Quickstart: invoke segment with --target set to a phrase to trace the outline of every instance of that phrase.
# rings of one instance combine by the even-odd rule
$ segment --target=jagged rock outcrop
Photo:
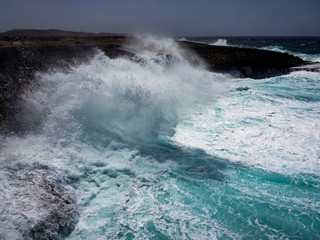
[[[69,234],[73,229],[78,219],[76,200],[64,186],[63,180],[54,172],[44,167],[19,165],[14,167],[0,168],[0,239],[59,239]]]

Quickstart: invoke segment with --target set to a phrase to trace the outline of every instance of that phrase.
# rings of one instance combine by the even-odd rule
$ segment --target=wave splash
[[[17,126],[19,134],[3,137],[0,155],[1,164],[5,169],[14,167],[21,164],[29,168],[40,165],[50,169],[67,180],[58,183],[69,187],[65,189],[74,188],[79,208],[83,210],[74,234],[83,235],[94,232],[99,222],[110,219],[106,212],[102,219],[98,210],[97,216],[92,216],[94,201],[99,201],[114,214],[118,205],[136,182],[147,181],[136,179],[136,175],[148,179],[147,173],[155,167],[143,167],[150,161],[149,157],[142,157],[136,148],[166,139],[173,135],[177,124],[182,116],[200,105],[214,100],[224,88],[225,76],[209,72],[199,65],[198,58],[186,50],[180,48],[173,40],[146,38],[147,39],[128,43],[126,47],[135,52],[137,57],[132,59],[124,58],[111,59],[98,49],[95,56],[89,63],[80,65],[67,72],[57,71],[53,73],[39,74],[39,83],[37,88],[25,93],[19,103],[21,110],[15,117],[13,124]],[[9,215],[4,219],[17,232],[21,228],[15,227],[17,222],[26,223],[33,221],[15,219],[23,216]],[[29,204],[32,208],[37,207],[37,197],[30,197],[26,191],[15,201],[34,202]],[[36,220],[36,227],[47,220],[46,216],[34,216],[32,209],[28,218]],[[105,223],[111,228],[105,234],[112,237],[118,229],[118,225]],[[94,225],[84,230],[82,223],[88,224],[87,216]],[[113,195],[114,199],[106,202],[104,194]],[[124,180],[123,187],[119,190],[119,175]],[[29,231],[30,226],[22,226],[23,231]],[[109,185],[108,190],[103,187],[104,182]],[[15,231],[5,236],[17,235]],[[19,187],[11,191],[21,192]],[[143,162],[135,166],[134,161]],[[17,187],[20,183],[9,183]],[[125,182],[131,183],[125,188]],[[61,234],[55,231],[55,235]],[[112,227],[117,226],[116,230]]]
[[[209,45],[224,46],[228,46],[227,40],[225,39],[219,39],[215,41],[209,44]]]
[[[147,142],[160,136],[170,136],[181,115],[195,106],[195,105],[212,101],[222,88],[222,83],[226,78],[222,75],[208,72],[201,67],[195,67],[189,62],[195,62],[198,58],[180,47],[172,40],[146,38],[144,41],[140,40],[134,43],[129,43],[127,47],[136,53],[137,57],[134,62],[125,58],[111,59],[99,51],[89,64],[85,64],[77,67],[67,74],[60,72],[53,74],[44,74],[41,78],[41,88],[35,92],[27,93],[24,97],[23,105],[28,108],[28,115],[23,112],[17,116],[18,121],[25,121],[23,125],[33,124],[41,115],[42,123],[42,131],[54,136],[61,132],[75,132],[79,129],[89,131],[93,129],[105,131],[129,141],[142,141]]]

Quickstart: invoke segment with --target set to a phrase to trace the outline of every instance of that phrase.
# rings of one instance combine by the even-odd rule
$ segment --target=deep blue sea
[[[207,71],[204,67],[191,65],[183,59],[184,51],[171,39],[146,38],[141,40],[148,47],[144,50],[131,46],[144,61],[132,61],[126,58],[109,59],[100,50],[89,63],[77,66],[68,73],[60,71],[39,74],[40,86],[33,91],[25,93],[23,97],[25,104],[41,122],[40,127],[22,136],[14,135],[5,137],[1,143],[0,154],[1,161],[45,165],[67,179],[66,187],[75,194],[79,210],[79,221],[67,239],[73,240],[88,239],[252,239],[320,239],[320,73],[300,71],[281,76],[259,80],[234,78],[226,74],[221,74]],[[209,44],[259,48],[289,53],[310,61],[320,61],[320,38],[202,38],[182,38]],[[169,63],[157,53],[165,49],[174,59]],[[7,221],[17,221],[16,217],[7,215]],[[32,123],[33,117],[20,115]],[[0,203],[0,209],[7,207]]]
[[[304,60],[314,62],[320,62],[320,37],[183,37],[179,40],[185,41],[189,41],[210,44],[208,45],[229,46],[249,48],[255,48],[274,51],[291,54],[299,57]]]

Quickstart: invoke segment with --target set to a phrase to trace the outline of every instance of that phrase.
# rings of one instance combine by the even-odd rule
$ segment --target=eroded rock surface
[[[58,239],[69,234],[76,224],[78,217],[76,201],[68,190],[64,186],[63,180],[54,172],[44,167],[19,166],[14,167],[0,168],[0,239]]]

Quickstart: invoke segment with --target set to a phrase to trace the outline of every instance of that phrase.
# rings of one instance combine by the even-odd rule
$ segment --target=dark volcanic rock
[[[0,175],[0,239],[58,239],[69,234],[73,229],[78,219],[76,201],[63,185],[63,181],[53,172],[45,168],[21,166],[11,168],[0,168]]]
[[[10,129],[9,123],[13,121],[11,118],[14,114],[20,111],[19,106],[16,104],[23,92],[27,90],[31,91],[37,87],[38,83],[36,73],[39,72],[52,72],[56,70],[69,71],[72,67],[84,62],[88,61],[97,53],[98,47],[110,57],[113,58],[124,55],[131,56],[132,54],[122,49],[120,44],[104,44],[98,45],[94,42],[89,44],[63,44],[61,45],[53,44],[49,41],[47,45],[42,42],[43,45],[39,44],[22,45],[15,47],[0,47],[0,133],[8,132],[16,129]]]
[[[61,46],[52,46],[42,47],[36,46],[6,47],[0,48],[0,124],[2,127],[5,121],[10,121],[10,117],[19,110],[16,105],[16,102],[25,90],[36,88],[37,83],[35,73],[39,71],[48,71],[54,69],[63,69],[66,71],[79,62],[87,60],[94,55],[94,50],[90,47],[81,46],[81,50],[77,45],[65,47]],[[4,131],[0,127],[0,132]]]
[[[209,70],[219,72],[230,73],[238,77],[245,77],[257,79],[276,76],[289,73],[291,67],[301,66],[308,63],[297,57],[284,53],[255,49],[233,47],[215,46],[195,43],[185,42],[181,44],[190,48],[196,52],[208,65]]]

